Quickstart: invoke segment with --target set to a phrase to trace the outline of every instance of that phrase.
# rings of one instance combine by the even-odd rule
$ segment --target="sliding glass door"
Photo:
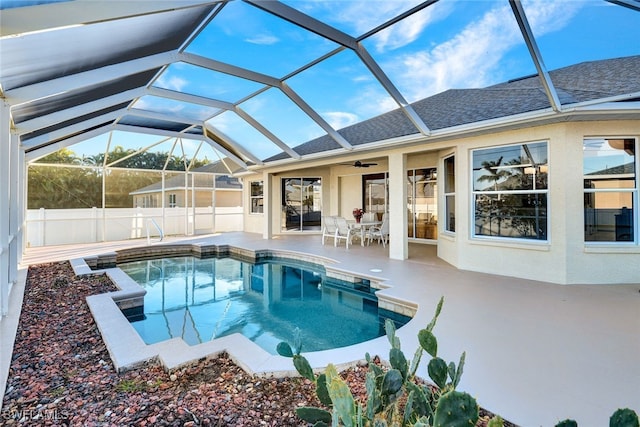
[[[322,187],[320,178],[284,178],[281,180],[282,188],[282,214],[281,231],[317,231],[321,229],[322,204],[321,206],[321,191]]]

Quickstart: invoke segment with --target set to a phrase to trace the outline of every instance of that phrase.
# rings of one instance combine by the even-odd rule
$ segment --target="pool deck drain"
[[[95,257],[72,259],[71,264],[76,275],[87,275],[106,274],[117,287],[118,291],[87,297],[87,302],[116,369],[121,372],[158,360],[167,370],[172,371],[203,358],[214,358],[224,352],[239,366],[251,375],[277,377],[297,375],[291,359],[269,353],[249,339],[238,333],[195,345],[189,345],[181,338],[175,338],[152,344],[146,344],[121,310],[142,305],[146,291],[115,265],[123,260],[148,259],[152,257],[184,255],[231,256],[254,260],[266,257],[316,263],[324,266],[328,276],[347,281],[370,280],[372,289],[383,290],[378,293],[378,303],[380,308],[411,317],[416,313],[417,305],[387,295],[381,296],[388,287],[381,278],[365,277],[335,268],[333,260],[319,258],[315,256],[281,250],[255,251],[224,245],[171,245],[110,253]],[[383,336],[375,339],[345,347],[308,353],[304,354],[316,372],[323,370],[331,362],[340,369],[365,363],[364,356],[374,348],[380,349],[381,355],[388,350],[388,340]]]

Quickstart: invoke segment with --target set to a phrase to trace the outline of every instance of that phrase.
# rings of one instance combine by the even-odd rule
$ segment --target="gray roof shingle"
[[[547,109],[551,107],[538,75],[510,81],[483,88],[469,89],[452,89],[415,102],[411,106],[432,131],[535,111]],[[565,105],[640,91],[640,55],[634,56],[582,63],[562,68],[549,73],[561,103]],[[384,114],[339,130],[340,134],[349,142],[355,146],[419,133],[419,132],[399,108]],[[295,151],[302,156],[341,148],[331,137],[325,135],[294,147]],[[264,160],[265,162],[289,158],[287,154],[281,153]]]

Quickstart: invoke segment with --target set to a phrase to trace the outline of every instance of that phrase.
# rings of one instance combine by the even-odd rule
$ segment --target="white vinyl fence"
[[[26,243],[27,247],[82,243],[89,243],[151,237],[158,238],[160,234],[154,223],[162,230],[164,236],[175,235],[193,235],[217,232],[239,231],[243,230],[243,218],[242,207],[219,207],[215,209],[215,216],[212,207],[191,208],[170,208],[161,208],[134,208],[46,209],[28,210],[26,217]]]

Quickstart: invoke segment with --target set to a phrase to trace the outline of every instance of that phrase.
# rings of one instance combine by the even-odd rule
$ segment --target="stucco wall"
[[[350,218],[353,207],[360,207],[362,198],[361,175],[388,171],[388,156],[406,155],[405,167],[409,169],[436,166],[441,172],[445,156],[456,154],[456,233],[448,233],[443,230],[444,225],[441,220],[438,225],[438,256],[461,269],[564,284],[640,283],[640,245],[626,242],[601,244],[584,243],[583,142],[584,137],[634,137],[640,139],[640,123],[633,121],[581,121],[534,127],[466,138],[436,140],[379,150],[375,154],[363,155],[363,159],[375,158],[378,165],[367,169],[336,165],[337,161],[323,166],[320,158],[309,168],[289,171],[271,170],[271,230],[273,235],[280,234],[280,180],[284,177],[321,177],[323,188],[323,213],[333,215],[340,215]],[[475,149],[540,141],[548,142],[549,178],[548,208],[549,222],[547,241],[531,241],[473,237],[473,230],[471,182],[471,151]],[[267,214],[248,214],[248,185],[245,186],[245,231],[264,233]],[[406,235],[392,237],[392,244],[401,246],[392,255],[402,255],[408,240]],[[439,217],[444,218],[443,191],[439,191]],[[443,189],[443,173],[438,173],[438,188]],[[394,176],[407,177],[405,172]],[[345,161],[354,161],[352,155]]]
[[[596,245],[584,243],[583,151],[583,138],[587,136],[640,136],[640,124],[633,122],[612,122],[582,122],[529,128],[525,130],[507,132],[466,139],[458,141],[456,161],[457,205],[457,227],[454,239],[441,239],[438,244],[442,247],[439,253],[442,258],[463,269],[565,284],[580,283],[636,283],[640,281],[640,246],[614,243]],[[547,141],[549,152],[549,237],[548,242],[513,242],[503,239],[484,239],[472,237],[472,207],[470,166],[471,150],[476,148],[536,141]]]

